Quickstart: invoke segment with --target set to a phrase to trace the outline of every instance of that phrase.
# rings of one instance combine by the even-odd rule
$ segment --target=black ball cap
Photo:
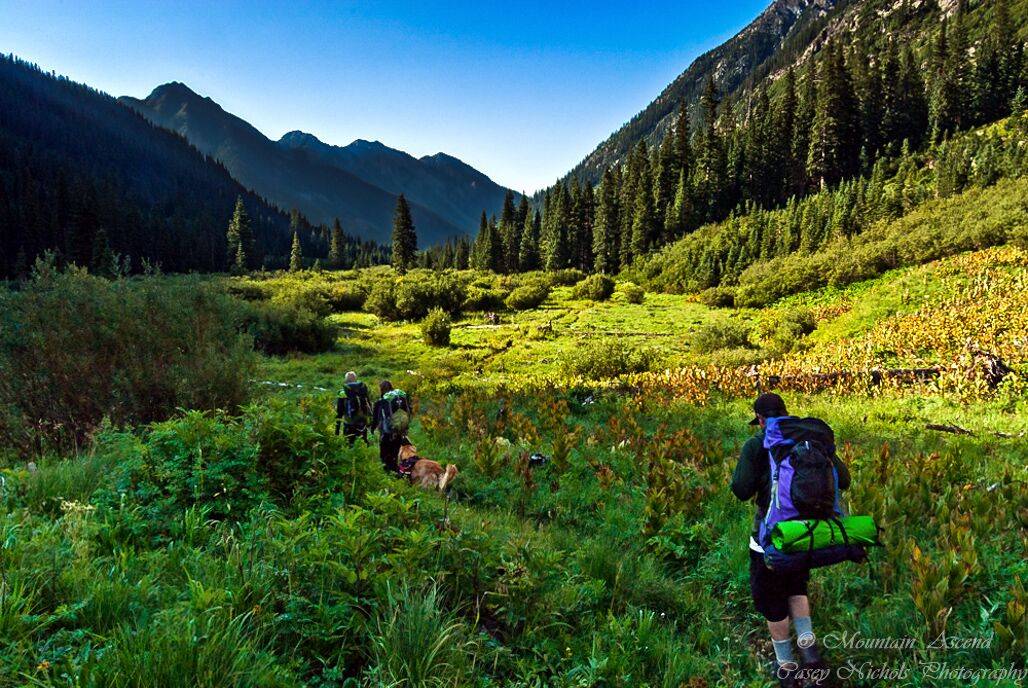
[[[774,417],[779,417],[788,415],[784,401],[778,394],[772,393],[763,393],[756,398],[753,405],[754,413],[765,418]],[[750,425],[759,425],[759,419],[755,417],[750,423]]]

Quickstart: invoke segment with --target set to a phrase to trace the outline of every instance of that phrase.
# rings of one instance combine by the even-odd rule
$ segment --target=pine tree
[[[684,170],[687,177],[691,174],[693,162],[691,135],[687,104],[682,100],[679,104],[678,112],[675,124],[674,137],[675,172],[679,173]]]
[[[567,268],[570,255],[570,248],[568,244],[568,218],[571,208],[570,192],[566,183],[558,183],[553,193],[550,204],[546,207],[544,215],[543,234],[540,248],[545,269],[551,271]]]
[[[239,196],[227,231],[227,252],[228,263],[234,271],[245,272],[251,268],[254,255],[254,243],[250,220],[241,196]]]
[[[617,184],[612,170],[608,167],[605,171],[598,192],[599,200],[596,213],[593,235],[594,271],[605,274],[615,274],[619,266],[618,243],[621,224]]]
[[[520,232],[523,224],[517,221],[517,211],[514,204],[514,196],[512,191],[508,189],[504,198],[499,225],[499,232],[501,244],[501,249],[498,261],[500,272],[509,273],[517,271],[517,255],[520,244]]]
[[[934,74],[930,107],[932,134],[937,141],[970,125],[971,121],[971,80],[968,56],[964,3],[960,2],[951,25],[945,19],[942,24],[933,55]]]
[[[297,272],[303,269],[303,260],[301,243],[298,230],[293,232],[292,245],[290,254],[289,271],[292,272]]]
[[[862,40],[857,40],[851,62],[853,66],[852,79],[860,112],[859,124],[864,148],[870,159],[876,158],[883,144],[882,126],[885,106],[882,90],[888,86],[884,82],[878,61],[871,62],[866,43]],[[888,51],[884,62],[888,63]]]
[[[472,246],[470,257],[470,266],[475,269],[480,270],[487,270],[491,269],[491,265],[492,257],[490,253],[490,246],[492,242],[490,235],[491,230],[485,210],[483,210],[480,217],[479,228],[474,242]]]
[[[331,234],[330,246],[328,256],[329,267],[338,268],[344,267],[345,258],[344,256],[345,246],[343,233],[339,219],[335,218]]]
[[[531,271],[540,269],[540,254],[539,245],[541,225],[541,214],[537,211],[533,212],[529,211],[526,215],[523,230],[521,234],[521,243],[518,258],[520,271]]]
[[[827,48],[819,70],[817,100],[811,132],[810,148],[807,160],[807,172],[809,177],[822,186],[834,184],[854,173],[858,166],[860,155],[859,113],[851,80],[843,57],[841,45],[835,42]]]
[[[112,278],[116,276],[118,272],[119,262],[117,257],[112,250],[110,244],[107,232],[102,228],[95,233],[93,240],[92,254],[89,266],[89,272],[103,277]]]
[[[784,92],[778,105],[773,114],[773,130],[775,134],[771,145],[774,149],[773,157],[777,166],[775,176],[778,181],[775,200],[779,202],[784,201],[792,192],[794,186],[793,181],[796,177],[793,146],[795,142],[798,100],[795,70],[791,65],[786,74],[784,84]]]
[[[771,107],[767,87],[762,87],[751,104],[745,135],[742,183],[744,198],[755,201],[761,207],[771,203],[778,195],[774,184],[781,174],[781,163],[775,157],[774,143],[775,137],[772,133]]]
[[[703,134],[700,138],[696,159],[694,188],[696,193],[697,211],[701,218],[701,222],[720,217],[723,208],[727,183],[727,162],[724,144],[717,130],[717,121],[719,100],[712,76],[709,76],[701,100],[704,129]]]
[[[652,173],[645,141],[641,140],[638,145],[639,157],[641,164],[633,209],[631,244],[631,251],[634,258],[645,254],[655,240],[657,227],[652,190],[653,186]]]
[[[685,234],[690,228],[690,223],[692,214],[691,195],[689,188],[689,179],[686,174],[686,170],[682,169],[679,174],[674,200],[666,222],[666,231],[669,241],[674,240]]]
[[[654,181],[655,221],[659,227],[663,227],[667,224],[665,219],[670,211],[674,198],[679,169],[678,159],[676,153],[675,137],[673,131],[668,130],[662,140],[660,146],[656,153],[656,163],[654,167]]]
[[[803,95],[798,104],[792,151],[792,156],[794,165],[791,183],[791,195],[803,195],[810,187],[810,179],[807,173],[807,162],[809,155],[811,136],[815,107],[817,100],[817,90],[816,69],[813,60],[809,60],[803,84]]]
[[[454,267],[459,270],[464,270],[469,268],[470,264],[471,244],[466,236],[461,236],[456,243],[454,254]]]
[[[393,222],[392,241],[392,263],[394,268],[398,273],[403,274],[414,265],[417,252],[417,238],[416,231],[405,196],[401,193],[398,198]]]
[[[1006,0],[993,0],[993,10],[991,28],[982,43],[975,67],[975,101],[978,123],[992,122],[1011,113],[1011,105],[1019,83],[1022,55],[1022,46],[1015,36]]]

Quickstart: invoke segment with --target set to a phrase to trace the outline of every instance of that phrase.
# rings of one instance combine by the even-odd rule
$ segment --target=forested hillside
[[[242,199],[255,245],[248,266],[284,265],[291,246],[290,217],[238,184],[219,163],[203,155],[177,135],[153,125],[101,92],[45,72],[12,56],[0,60],[0,276],[23,275],[36,257],[46,250],[56,251],[63,260],[110,273],[116,255],[120,257],[119,269],[139,270],[145,261],[169,271],[221,271],[231,264],[226,233],[237,199]],[[327,228],[313,228],[298,216],[292,221],[306,245],[308,257],[327,256],[329,240]],[[338,238],[351,265],[359,256],[367,265],[381,258],[380,249],[343,235]]]
[[[1000,141],[996,131],[961,138],[960,133],[1022,111],[1028,103],[1022,30],[1028,17],[1019,4],[1014,14],[1007,0],[957,4],[948,16],[927,3],[898,3],[883,12],[873,0],[836,5],[844,15],[827,14],[825,29],[807,38],[805,50],[790,42],[770,60],[784,68],[750,83],[749,89],[726,99],[710,73],[696,109],[681,99],[675,120],[655,146],[639,138],[628,157],[605,168],[598,188],[574,175],[542,193],[539,221],[509,214],[484,223],[469,257],[471,266],[507,272],[540,268],[557,270],[569,267],[612,274],[648,260],[657,250],[687,237],[694,262],[688,269],[705,273],[688,288],[733,284],[742,267],[771,255],[812,250],[834,237],[858,235],[878,219],[894,215],[927,196],[942,197],[971,183],[987,186],[1001,177],[1024,174],[1019,135]],[[784,209],[791,232],[775,249],[734,239],[730,245],[713,226],[731,217],[736,224],[776,208]],[[920,184],[925,175],[939,177],[916,189],[895,190],[895,184]],[[451,253],[426,255],[426,264],[444,264]],[[794,50],[798,65],[789,61]]]

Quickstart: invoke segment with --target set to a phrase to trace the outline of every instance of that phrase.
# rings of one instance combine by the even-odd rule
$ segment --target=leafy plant
[[[450,341],[452,322],[448,314],[441,309],[436,308],[430,311],[421,324],[421,330],[424,341],[431,346],[435,346],[444,347],[449,345]]]

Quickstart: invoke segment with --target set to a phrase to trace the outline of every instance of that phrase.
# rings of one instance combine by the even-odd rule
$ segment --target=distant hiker
[[[344,386],[337,399],[336,410],[336,435],[340,434],[340,424],[343,428],[343,433],[351,447],[359,436],[367,443],[368,439],[368,423],[372,410],[367,387],[363,382],[359,381],[355,372],[351,371],[346,373]]]
[[[777,492],[775,504],[771,502],[772,491],[780,489],[779,474],[785,458],[799,466],[790,476],[793,491],[801,482],[800,474],[805,468],[794,451],[795,441],[787,439],[781,442],[782,431],[795,427],[827,430],[825,446],[815,441],[806,445],[814,462],[822,458],[836,479],[827,481],[837,506],[837,490],[849,488],[850,477],[847,467],[835,454],[834,437],[826,424],[815,419],[800,419],[789,416],[783,399],[778,394],[766,393],[758,396],[753,405],[755,416],[750,425],[759,426],[761,430],[744,444],[732,479],[731,490],[739,500],[755,499],[757,510],[750,542],[750,588],[755,607],[766,619],[775,652],[775,674],[782,686],[796,686],[799,675],[805,677],[807,685],[825,685],[829,672],[819,653],[812,627],[810,606],[807,594],[809,568],[786,571],[768,568],[765,561],[765,551],[760,542],[766,540],[765,532],[772,513],[781,508],[782,492]],[[790,617],[795,628],[803,667],[799,667],[793,653],[789,624]]]
[[[401,446],[408,444],[407,432],[412,414],[412,409],[408,395],[401,390],[394,389],[390,381],[384,380],[379,384],[381,397],[374,405],[372,427],[380,436],[380,458],[386,470],[394,473],[398,473],[398,456]]]

